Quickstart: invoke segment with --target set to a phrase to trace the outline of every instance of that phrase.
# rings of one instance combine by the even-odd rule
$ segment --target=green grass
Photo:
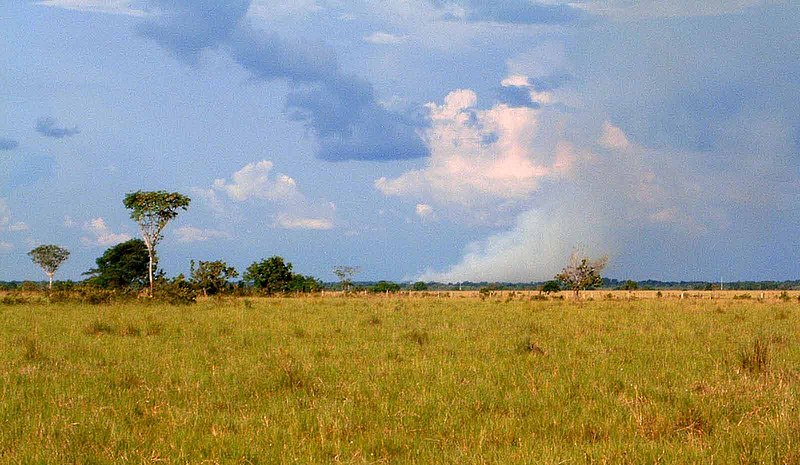
[[[209,300],[187,308],[143,304],[87,305],[72,304],[0,305],[0,463],[171,463],[302,463],[531,464],[586,463],[800,463],[800,310],[796,302],[662,300],[573,302],[382,297],[368,298]]]

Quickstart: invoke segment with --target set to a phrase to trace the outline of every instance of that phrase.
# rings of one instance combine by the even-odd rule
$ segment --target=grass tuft
[[[739,355],[740,365],[742,369],[752,374],[759,374],[767,371],[769,366],[769,342],[762,337],[756,337],[753,342],[752,347],[741,350]]]

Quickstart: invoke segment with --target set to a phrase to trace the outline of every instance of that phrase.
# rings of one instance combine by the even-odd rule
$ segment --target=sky
[[[45,279],[26,254],[38,244],[59,244],[72,252],[55,277],[79,280],[107,248],[139,235],[121,199],[135,190],[172,190],[191,196],[191,207],[167,226],[159,250],[160,264],[169,275],[188,272],[190,260],[222,260],[242,271],[251,263],[278,254],[294,265],[294,270],[332,282],[334,265],[359,266],[357,280],[536,281],[553,278],[576,248],[593,257],[609,255],[607,276],[625,279],[732,280],[800,279],[800,28],[800,3],[765,0],[577,0],[379,0],[14,0],[0,3],[0,280]]]

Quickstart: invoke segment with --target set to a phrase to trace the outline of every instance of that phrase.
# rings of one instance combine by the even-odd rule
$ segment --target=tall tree
[[[252,282],[255,288],[262,289],[269,295],[280,292],[284,292],[288,290],[291,284],[293,276],[292,271],[292,264],[287,262],[285,263],[283,258],[279,256],[274,256],[252,264],[247,269],[243,277],[247,281]]]
[[[576,249],[571,254],[567,266],[554,278],[564,284],[565,288],[570,289],[574,292],[575,297],[578,298],[581,290],[598,286],[602,284],[602,279],[600,272],[604,269],[608,262],[608,257],[604,256],[598,259],[593,261]]]
[[[149,296],[153,296],[154,289],[153,270],[155,259],[155,251],[157,245],[163,237],[161,233],[168,222],[176,217],[180,210],[187,210],[191,199],[177,192],[155,191],[137,191],[126,194],[123,202],[126,208],[131,209],[131,218],[138,223],[144,241],[148,251],[149,259],[148,271],[149,285]]]
[[[89,282],[103,287],[122,288],[140,288],[148,284],[149,253],[144,241],[140,239],[132,239],[125,242],[112,246],[105,251],[102,256],[96,259],[97,267],[84,273],[91,276]]]
[[[54,274],[63,262],[69,257],[70,253],[67,249],[52,244],[50,245],[41,245],[31,250],[28,254],[31,258],[33,262],[41,268],[49,278],[49,289],[52,289],[53,279]]]

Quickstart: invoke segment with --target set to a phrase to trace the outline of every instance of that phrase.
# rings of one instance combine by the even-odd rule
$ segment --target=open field
[[[205,300],[194,306],[176,307],[142,303],[103,305],[59,304],[0,305],[0,463],[304,463],[496,463],[500,464],[619,463],[800,463],[800,303],[772,297],[762,300],[754,299],[658,299],[570,301],[530,301],[528,297],[450,298],[386,297]]]

